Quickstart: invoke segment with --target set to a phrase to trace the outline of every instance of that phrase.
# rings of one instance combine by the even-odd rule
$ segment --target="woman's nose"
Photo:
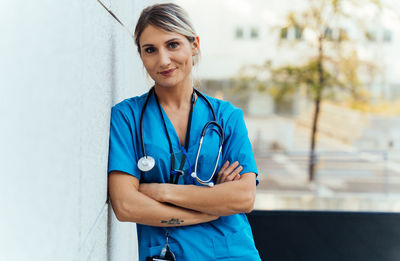
[[[161,67],[168,67],[171,62],[170,55],[168,51],[167,51],[164,50],[159,52],[159,62]]]

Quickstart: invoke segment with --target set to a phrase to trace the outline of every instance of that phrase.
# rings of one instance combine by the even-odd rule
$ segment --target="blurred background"
[[[260,184],[257,190],[256,210],[333,210],[385,212],[400,212],[400,48],[400,2],[393,0],[288,0],[284,1],[258,0],[241,1],[237,0],[180,0],[176,2],[187,10],[200,37],[202,59],[194,74],[200,89],[210,95],[229,101],[243,109],[248,130],[258,165]],[[14,261],[18,260],[137,260],[136,224],[117,221],[107,199],[107,168],[110,110],[113,105],[127,98],[144,93],[152,83],[147,80],[132,38],[97,1],[0,0],[0,178],[0,260]],[[104,5],[115,13],[132,33],[141,10],[147,5],[166,1],[130,0],[104,0]]]
[[[187,9],[200,36],[202,59],[196,74],[201,89],[213,96],[228,100],[244,110],[250,139],[257,159],[260,182],[257,193],[256,209],[289,209],[391,211],[400,211],[400,47],[400,4],[396,1],[355,0],[351,1],[322,1],[304,0],[270,1],[261,0],[245,1],[223,0],[218,2],[209,0],[202,1],[180,0],[176,2]]]

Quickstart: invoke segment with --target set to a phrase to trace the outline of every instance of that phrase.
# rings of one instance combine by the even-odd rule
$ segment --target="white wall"
[[[103,18],[108,18],[114,26],[113,43],[113,63],[114,76],[112,84],[114,90],[112,104],[118,103],[126,98],[138,95],[145,91],[147,85],[145,81],[143,66],[141,64],[134,41],[126,32],[123,28],[108,15],[105,12]],[[117,220],[110,206],[109,215],[109,227],[108,260],[113,261],[128,261],[137,260],[138,256],[136,229],[136,225],[132,223],[122,223]],[[133,1],[112,1],[111,10],[121,19],[132,33],[138,17],[145,4],[143,0],[135,0]]]
[[[110,107],[124,98],[139,94],[146,89],[141,65],[132,39],[126,33],[95,0],[88,1],[46,0],[29,1],[17,0],[1,0],[0,17],[0,167],[0,260],[14,261],[57,260],[135,260],[137,255],[136,224],[117,222],[106,202],[107,188],[107,168],[109,117]],[[111,6],[132,29],[145,0],[113,2]]]

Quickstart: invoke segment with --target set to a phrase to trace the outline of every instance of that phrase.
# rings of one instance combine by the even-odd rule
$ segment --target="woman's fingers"
[[[225,171],[228,167],[230,162],[228,161],[226,161],[219,171],[219,173],[221,173]]]
[[[230,165],[227,167],[223,169],[221,167],[221,169],[219,173],[219,182],[218,184],[225,182],[226,177],[230,174],[231,174],[234,169],[234,167],[235,169],[238,163],[236,160],[235,162]]]
[[[230,165],[229,164],[228,160],[224,165],[223,165],[218,173],[217,184],[218,184],[229,181],[238,180],[240,177],[240,173],[243,169],[243,167],[241,166],[239,166],[239,162],[237,161],[236,161]]]
[[[225,169],[224,174],[226,176],[227,176],[233,172],[239,165],[239,163],[240,162],[236,161],[235,162],[231,164],[228,168]]]
[[[236,177],[240,175],[240,172],[244,169],[242,168],[244,167],[240,166],[238,167],[228,175],[225,178],[224,182],[231,181],[233,181]]]
[[[238,176],[237,174],[233,180],[234,181],[241,179],[240,178],[240,174],[238,174]]]
[[[217,180],[217,184],[221,183],[222,175],[222,174],[229,165],[229,161],[226,161],[221,168],[218,173]]]

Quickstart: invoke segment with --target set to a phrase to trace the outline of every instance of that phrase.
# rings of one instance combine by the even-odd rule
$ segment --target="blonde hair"
[[[186,37],[191,44],[195,41],[197,35],[186,11],[179,6],[173,3],[163,3],[161,4],[156,4],[146,7],[141,13],[135,28],[134,36],[136,45],[138,49],[139,55],[141,54],[140,41],[140,37],[145,28],[149,25],[159,28],[166,31],[180,34]],[[197,64],[199,57],[200,51],[193,58],[193,65]]]

